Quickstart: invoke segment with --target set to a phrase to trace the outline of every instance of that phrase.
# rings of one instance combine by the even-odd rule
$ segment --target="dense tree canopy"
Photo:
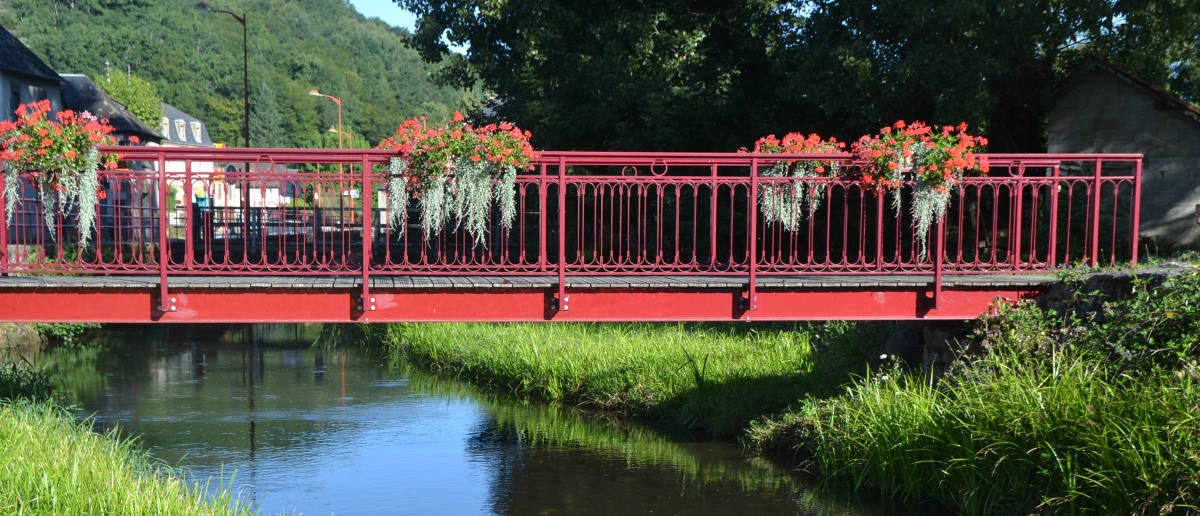
[[[162,100],[153,84],[137,76],[118,72],[109,74],[94,82],[114,99],[126,106],[134,116],[150,127],[158,127],[163,114]]]
[[[994,150],[1039,150],[1044,144],[1044,120],[1058,85],[1086,57],[1097,55],[1193,100],[1200,89],[1200,0],[815,0],[794,2],[697,0],[395,0],[420,16],[412,44],[429,62],[444,63],[439,79],[462,88],[479,80],[495,96],[493,113],[532,129],[541,147],[584,149],[730,150],[751,144],[755,137],[771,132],[814,131],[850,139],[898,119],[924,119],[936,124],[965,121],[989,135]],[[453,53],[445,42],[467,46],[464,54]]]
[[[456,108],[473,103],[474,93],[434,84],[430,77],[436,70],[403,44],[406,32],[363,17],[341,0],[230,0],[218,3],[220,8],[245,15],[248,21],[250,81],[252,88],[264,82],[274,94],[282,120],[282,143],[291,146],[317,146],[328,142],[325,131],[336,122],[336,105],[306,93],[313,88],[343,98],[346,127],[354,127],[367,140],[377,142],[393,133],[401,120],[420,114],[447,120]],[[0,24],[19,37],[57,72],[103,77],[108,61],[114,73],[127,70],[152,82],[165,101],[207,122],[214,140],[240,146],[242,126],[242,26],[228,15],[196,12],[193,0],[0,0]]]

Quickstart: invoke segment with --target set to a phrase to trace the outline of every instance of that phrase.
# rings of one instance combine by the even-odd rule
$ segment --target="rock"
[[[924,345],[922,332],[920,327],[916,327],[908,330],[903,330],[895,332],[885,341],[884,350],[886,354],[898,357],[903,361],[907,367],[915,367],[922,363],[923,349]]]
[[[937,378],[943,376],[951,369],[955,362],[966,356],[977,352],[981,349],[976,342],[969,338],[972,332],[971,328],[965,325],[949,326],[938,326],[926,325],[923,333],[924,341],[922,363],[923,368],[927,371],[932,371]]]

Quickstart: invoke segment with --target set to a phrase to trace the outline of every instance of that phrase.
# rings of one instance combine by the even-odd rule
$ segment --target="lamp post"
[[[351,133],[340,131],[338,128],[330,127],[327,132],[334,133],[338,133],[345,136],[348,139],[352,149],[354,148],[353,137]]]
[[[309,93],[310,96],[327,98],[335,103],[338,109],[338,122],[337,131],[339,134],[339,149],[343,149],[342,112],[342,100],[338,97],[322,93],[316,89],[312,89]],[[339,162],[339,175],[344,174],[343,164]],[[354,216],[353,211],[351,211],[351,222],[353,225]],[[343,185],[339,185],[339,195],[341,192]],[[351,197],[351,210],[353,207],[353,200]]]
[[[231,16],[243,26],[243,62],[244,94],[244,113],[243,136],[245,147],[250,147],[249,138],[249,116],[250,112],[249,103],[248,70],[248,42],[246,18],[229,11],[214,8],[209,4],[205,2],[198,2],[194,7],[201,12],[208,13],[223,13]]]
[[[195,3],[194,8],[203,13],[221,13],[230,15],[243,26],[243,80],[244,98],[243,135],[244,147],[250,148],[249,117],[250,113],[248,71],[248,36],[246,18],[229,11],[215,8],[206,2]],[[242,198],[244,226],[247,239],[247,251],[251,244],[250,240],[256,240],[256,227],[250,223],[250,162],[244,164],[244,171],[246,175],[246,181],[242,189],[243,193]]]

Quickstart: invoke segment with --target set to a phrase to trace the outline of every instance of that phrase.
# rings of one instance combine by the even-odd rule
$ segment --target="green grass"
[[[228,489],[218,489],[218,495],[211,498],[207,484],[188,485],[180,479],[181,473],[168,467],[137,448],[133,441],[121,438],[112,432],[102,435],[93,432],[89,423],[82,425],[53,400],[52,384],[47,374],[18,365],[0,366],[0,446],[0,514],[29,515],[70,515],[255,514],[253,510],[237,501]]]
[[[1200,379],[1195,370],[1132,385],[1106,375],[1102,366],[1066,352],[1038,362],[1021,359],[1016,353],[1000,353],[955,381],[935,387],[923,376],[865,378],[854,383],[843,396],[821,401],[813,400],[787,416],[755,423],[749,438],[765,446],[795,446],[808,460],[809,467],[819,474],[851,480],[860,487],[870,485],[898,499],[940,501],[970,514],[1065,513],[1182,513],[1196,511],[1200,492]]]
[[[374,339],[381,339],[413,363],[523,398],[552,401],[643,418],[667,428],[723,437],[739,433],[754,418],[779,410],[809,394],[830,391],[846,379],[835,367],[814,367],[818,364],[840,364],[862,356],[861,350],[882,341],[882,331],[866,325],[839,324],[774,326],[737,324],[713,325],[655,324],[491,324],[435,323],[427,324],[398,324],[368,329]]]

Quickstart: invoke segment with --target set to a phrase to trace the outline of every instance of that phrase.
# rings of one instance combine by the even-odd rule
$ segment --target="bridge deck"
[[[243,290],[283,289],[359,290],[363,284],[360,276],[172,276],[169,281],[170,290],[222,289]],[[476,276],[370,276],[370,289],[383,291],[406,290],[548,289],[557,287],[557,276],[510,276],[480,275]],[[666,289],[715,290],[746,289],[749,283],[746,276],[709,276],[657,275],[623,276],[572,276],[566,278],[567,289]],[[760,289],[921,289],[933,287],[934,275],[913,275],[789,276],[763,275],[757,277],[756,286]],[[158,276],[113,275],[109,276],[68,276],[45,275],[41,276],[0,276],[0,290],[19,289],[139,289],[156,288],[160,285]],[[943,275],[943,288],[982,289],[1042,289],[1058,281],[1055,277],[1047,275],[976,275]]]
[[[932,275],[758,276],[753,295],[744,276],[567,276],[565,289],[567,306],[558,306],[559,290],[557,276],[372,276],[365,304],[360,276],[170,276],[164,306],[158,276],[0,276],[0,320],[15,322],[397,322],[422,321],[669,321],[830,320],[971,319],[987,311],[998,299],[1029,298],[1047,292],[1057,279],[1042,275],[945,275],[939,292]]]

